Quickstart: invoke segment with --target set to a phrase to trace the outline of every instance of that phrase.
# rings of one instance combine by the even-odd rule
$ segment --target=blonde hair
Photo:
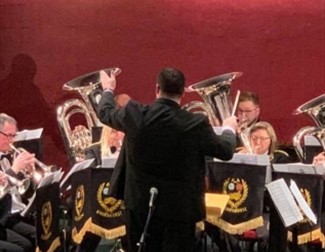
[[[111,151],[108,141],[110,137],[111,131],[112,133],[112,128],[109,127],[104,125],[102,129],[100,141],[101,155],[101,157],[107,157],[111,155],[112,154]]]
[[[277,138],[274,129],[270,123],[263,121],[262,121],[255,123],[251,128],[249,133],[250,137],[255,131],[262,129],[265,130],[270,138],[271,142],[269,147],[269,151],[268,153],[271,159],[273,158],[274,151],[276,150],[277,146]]]

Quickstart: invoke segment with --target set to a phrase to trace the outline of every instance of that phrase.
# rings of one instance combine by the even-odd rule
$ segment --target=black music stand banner
[[[221,229],[231,234],[240,234],[247,230],[263,226],[263,219],[262,215],[263,211],[263,205],[266,171],[266,166],[257,165],[222,162],[218,162],[208,161],[207,164],[209,184],[209,191],[217,193],[228,194],[230,198],[222,216],[218,217],[207,216],[207,221],[217,226]]]
[[[321,175],[313,174],[292,173],[282,172],[276,172],[276,179],[283,178],[289,187],[290,185],[290,180],[295,181],[300,191],[311,209],[317,217],[317,224],[314,224],[305,217],[303,220],[292,228],[296,228],[297,237],[297,241],[298,245],[306,243],[315,240],[320,239],[324,245],[324,236],[321,232],[320,226],[321,220],[321,214],[323,191],[323,178]],[[291,242],[293,238],[292,235],[293,235],[290,230],[288,234],[288,238]]]
[[[124,217],[123,213],[124,209],[124,204],[122,200],[118,200],[115,198],[107,196],[110,184],[109,182],[113,171],[113,169],[105,168],[89,168],[82,171],[80,171],[72,175],[71,179],[72,185],[72,191],[74,203],[72,222],[72,236],[74,241],[78,244],[80,244],[86,232],[90,232],[107,239],[113,239],[125,235]]]
[[[59,214],[60,216],[59,207],[60,201],[59,197],[60,193],[59,187],[59,183],[53,183],[37,189],[36,194],[35,202],[36,210],[36,220],[37,242],[37,246],[36,251],[54,251],[61,246],[60,238],[59,221]]]

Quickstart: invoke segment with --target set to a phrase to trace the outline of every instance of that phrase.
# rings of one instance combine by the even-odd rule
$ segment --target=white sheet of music
[[[54,176],[54,174],[52,173],[42,178],[37,187],[37,189],[43,187],[52,183]],[[24,217],[30,210],[33,205],[33,203],[36,197],[36,191],[35,191],[32,196],[29,200],[27,207],[19,214]]]
[[[296,203],[293,196],[285,182],[283,178],[274,181],[266,185],[267,189],[268,190],[273,201],[280,215],[285,226],[286,227],[290,226],[304,219],[301,213],[299,208]]]
[[[68,180],[72,174],[76,172],[84,169],[89,168],[89,166],[93,163],[94,159],[94,158],[92,159],[88,159],[81,162],[79,162],[74,165],[63,179],[60,184],[60,188],[64,187],[63,186]]]
[[[268,165],[270,164],[269,157],[269,156],[265,154],[263,155],[254,154],[242,153],[234,153],[233,157],[231,160],[227,161],[225,161],[214,158],[215,161],[225,162],[234,163],[246,164],[257,165],[262,165],[260,166]]]
[[[102,158],[102,163],[101,167],[104,168],[114,168],[117,161],[118,155],[116,156],[111,156]]]
[[[324,169],[319,168],[319,170],[317,170],[317,167],[312,165],[313,164],[306,164],[299,162],[295,162],[297,163],[276,164],[273,164],[273,167],[276,172],[298,173],[303,174],[323,174]]]
[[[14,141],[22,141],[26,140],[39,139],[41,137],[43,130],[43,128],[39,128],[39,129],[30,130],[26,130],[26,129],[19,132],[17,132],[17,136],[15,137]]]
[[[292,180],[290,180],[290,189],[296,200],[301,209],[310,221],[311,221],[315,224],[317,224],[317,218],[315,214],[313,212],[304,198],[298,187],[294,181]]]

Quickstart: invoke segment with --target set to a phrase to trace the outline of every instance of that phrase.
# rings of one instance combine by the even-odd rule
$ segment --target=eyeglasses
[[[0,130],[0,134],[1,134],[7,137],[8,138],[14,138],[18,135],[16,134],[7,134],[1,131]]]
[[[251,136],[251,140],[254,141],[255,141],[259,140],[263,142],[270,139],[269,137],[265,137]]]
[[[256,110],[257,108],[256,106],[255,108],[248,110],[249,109],[246,110],[238,109],[238,114],[243,114],[243,113],[247,114],[252,112]]]

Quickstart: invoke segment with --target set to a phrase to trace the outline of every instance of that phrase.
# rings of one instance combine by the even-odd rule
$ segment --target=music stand
[[[286,164],[273,164],[274,172],[274,179],[284,179],[289,186],[291,180],[295,181],[299,189],[297,190],[299,195],[299,191],[303,194],[307,207],[301,209],[311,209],[315,214],[318,220],[316,224],[312,224],[310,214],[306,215],[305,219],[302,221],[298,221],[292,225],[287,228],[292,231],[292,242],[294,247],[297,248],[299,244],[302,244],[319,238],[320,233],[321,232],[317,230],[320,229],[320,220],[322,203],[323,191],[323,182],[322,171],[312,165],[308,165],[300,163],[290,163]],[[280,217],[283,222],[283,213],[277,209]],[[299,207],[303,207],[300,202],[296,200],[296,195],[295,199],[298,203]],[[273,201],[275,205],[277,204]],[[307,210],[303,210],[304,212]]]
[[[267,156],[248,154],[235,154],[233,158],[229,161],[223,161],[215,159],[206,163],[209,183],[209,192],[228,194],[230,197],[226,208],[221,217],[211,217],[207,216],[207,221],[216,226],[231,234],[241,234],[247,230],[259,227],[263,225],[263,220],[262,216],[264,193],[264,187],[266,179],[267,167],[269,163]]]

